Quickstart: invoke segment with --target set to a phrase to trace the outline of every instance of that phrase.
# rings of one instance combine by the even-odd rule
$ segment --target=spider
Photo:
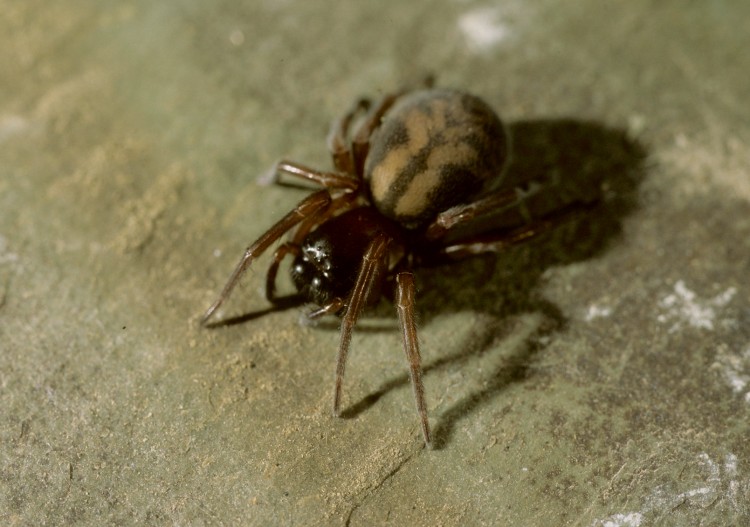
[[[287,160],[278,161],[273,176],[277,183],[282,174],[323,188],[310,194],[247,248],[217,299],[201,319],[205,326],[227,299],[248,267],[265,251],[291,230],[290,238],[276,248],[266,275],[266,297],[270,303],[279,304],[275,283],[280,263],[288,256],[293,257],[290,277],[300,296],[318,307],[306,315],[312,320],[330,314],[341,316],[340,340],[336,362],[332,409],[335,417],[340,415],[343,381],[352,332],[364,308],[376,303],[385,292],[395,303],[425,446],[433,446],[424,394],[420,354],[415,317],[415,292],[414,268],[457,260],[483,253],[499,252],[540,235],[577,214],[579,203],[569,199],[544,216],[533,218],[526,205],[529,198],[546,187],[543,181],[529,181],[521,188],[503,182],[502,174],[508,163],[510,142],[505,127],[490,106],[477,97],[461,91],[430,88],[388,94],[374,104],[363,98],[332,125],[327,141],[335,170],[322,172]],[[491,219],[514,212],[518,219],[498,226]]]

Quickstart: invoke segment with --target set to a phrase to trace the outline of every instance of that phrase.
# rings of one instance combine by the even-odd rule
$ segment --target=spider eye
[[[306,262],[308,262],[321,271],[330,271],[331,267],[330,248],[328,243],[324,240],[318,240],[313,243],[304,246],[302,252],[302,259]]]
[[[310,251],[307,248],[300,253],[293,263],[290,270],[292,280],[296,288],[306,299],[319,305],[323,305],[330,301],[332,296],[331,291],[330,261],[323,254]]]

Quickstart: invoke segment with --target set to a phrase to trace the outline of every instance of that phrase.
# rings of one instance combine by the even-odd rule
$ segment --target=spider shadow
[[[291,294],[286,296],[279,298],[269,307],[245,313],[241,315],[220,319],[214,322],[205,323],[205,327],[211,329],[223,327],[228,327],[245,323],[275,312],[284,311],[294,307],[298,307],[303,304],[303,300],[299,295]]]
[[[532,357],[543,345],[544,337],[563,327],[565,321],[558,308],[553,304],[538,298],[534,303],[535,311],[543,313],[543,320],[521,345],[515,347],[511,354],[502,357],[481,390],[468,394],[441,413],[433,430],[433,449],[441,449],[447,444],[459,420],[469,414],[513,384],[522,381],[531,375]],[[512,332],[506,318],[497,318],[493,317],[471,335],[460,349],[424,364],[423,373],[425,377],[431,372],[450,368],[454,369],[477,359],[504,336]],[[353,418],[373,406],[384,396],[392,390],[407,386],[411,382],[408,374],[404,373],[385,382],[377,389],[344,410],[341,415],[342,418]]]
[[[475,360],[509,332],[507,321],[524,314],[541,313],[542,321],[510,354],[502,357],[481,388],[468,393],[440,413],[433,431],[434,447],[440,449],[448,443],[459,421],[497,397],[506,388],[531,376],[534,357],[545,345],[549,336],[565,328],[567,321],[557,306],[542,298],[537,291],[541,276],[548,268],[586,260],[604,252],[621,234],[623,218],[636,209],[638,188],[646,173],[647,152],[642,144],[628,136],[624,130],[608,127],[596,122],[567,119],[522,121],[511,123],[509,127],[513,140],[513,159],[505,175],[507,184],[522,185],[525,180],[552,172],[564,183],[563,188],[572,188],[577,192],[599,192],[602,196],[601,203],[584,217],[553,230],[533,242],[496,255],[487,255],[440,267],[419,269],[417,273],[419,291],[417,310],[423,327],[443,314],[471,311],[486,315],[483,328],[477,330],[462,349],[425,363],[423,369],[424,375]],[[379,388],[344,410],[342,416],[351,418],[366,410],[387,393],[410,383],[408,375],[404,374],[384,382]]]
[[[470,391],[441,412],[433,429],[433,446],[439,450],[449,443],[459,421],[489,403],[508,387],[532,376],[534,356],[544,347],[548,337],[563,329],[567,322],[558,307],[540,296],[536,290],[541,277],[547,268],[586,260],[604,252],[621,234],[623,218],[636,209],[638,188],[646,173],[647,152],[644,146],[621,129],[608,127],[597,122],[568,119],[543,119],[509,123],[509,131],[513,141],[513,158],[504,176],[506,186],[523,186],[525,181],[550,174],[563,183],[561,189],[585,195],[595,192],[602,197],[600,204],[583,217],[558,228],[525,245],[513,248],[502,254],[486,255],[439,267],[417,269],[418,296],[417,309],[421,325],[426,326],[443,314],[470,311],[486,315],[484,322],[459,349],[423,364],[424,374],[470,363],[511,333],[509,320],[524,314],[541,313],[542,320],[523,342],[501,358],[480,389]],[[382,383],[379,388],[342,410],[342,418],[352,418],[367,410],[386,394],[411,382],[405,372]],[[229,326],[249,321],[270,313],[302,305],[299,297],[289,296],[271,307],[212,323],[209,327]],[[391,331],[398,325],[363,323],[356,327],[357,333]],[[338,330],[338,320],[329,318],[316,324],[321,329]],[[379,316],[392,317],[393,307],[382,304],[375,309]],[[544,210],[544,203],[536,203]]]

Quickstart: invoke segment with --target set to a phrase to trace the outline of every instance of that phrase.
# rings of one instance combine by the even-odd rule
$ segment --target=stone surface
[[[7,525],[71,524],[308,525],[741,525],[750,523],[750,128],[748,44],[750,9],[737,2],[461,2],[197,1],[103,3],[0,1],[0,380],[0,523]],[[329,417],[337,334],[335,319],[314,328],[298,325],[299,309],[276,312],[213,330],[199,328],[198,319],[217,293],[245,246],[304,195],[300,190],[258,185],[257,178],[282,156],[325,169],[330,165],[324,142],[328,124],[354,100],[417,82],[432,73],[440,84],[477,93],[504,116],[516,138],[515,174],[534,169],[571,175],[606,174],[612,179],[612,207],[576,240],[562,240],[419,274],[419,305],[426,391],[438,449],[423,450],[394,313],[381,307],[356,332],[346,378],[344,420]],[[226,309],[228,315],[262,311],[264,259],[248,275]]]

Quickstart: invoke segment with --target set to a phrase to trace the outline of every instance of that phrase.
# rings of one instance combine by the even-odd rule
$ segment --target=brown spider
[[[291,278],[301,297],[320,306],[307,315],[312,320],[327,314],[341,315],[340,340],[336,364],[332,414],[339,416],[343,377],[353,329],[364,307],[374,304],[384,291],[393,290],[425,445],[432,446],[423,388],[421,363],[415,319],[415,288],[412,269],[490,252],[497,252],[535,237],[572,217],[586,204],[573,200],[562,200],[557,209],[539,218],[532,218],[525,204],[528,198],[546,188],[540,181],[528,181],[524,189],[503,185],[501,176],[507,163],[509,141],[502,122],[485,102],[467,93],[442,89],[428,89],[387,95],[374,105],[363,99],[333,125],[327,141],[336,171],[322,172],[288,161],[280,161],[275,170],[275,181],[283,173],[324,187],[310,195],[248,247],[217,300],[206,312],[202,320],[205,325],[227,299],[251,263],[288,231],[295,229],[289,240],[277,248],[267,273],[266,296],[272,304],[281,301],[275,294],[275,281],[279,266],[286,255],[292,255]],[[517,220],[498,226],[492,219],[511,212]],[[358,116],[360,121],[353,133],[349,129]]]

